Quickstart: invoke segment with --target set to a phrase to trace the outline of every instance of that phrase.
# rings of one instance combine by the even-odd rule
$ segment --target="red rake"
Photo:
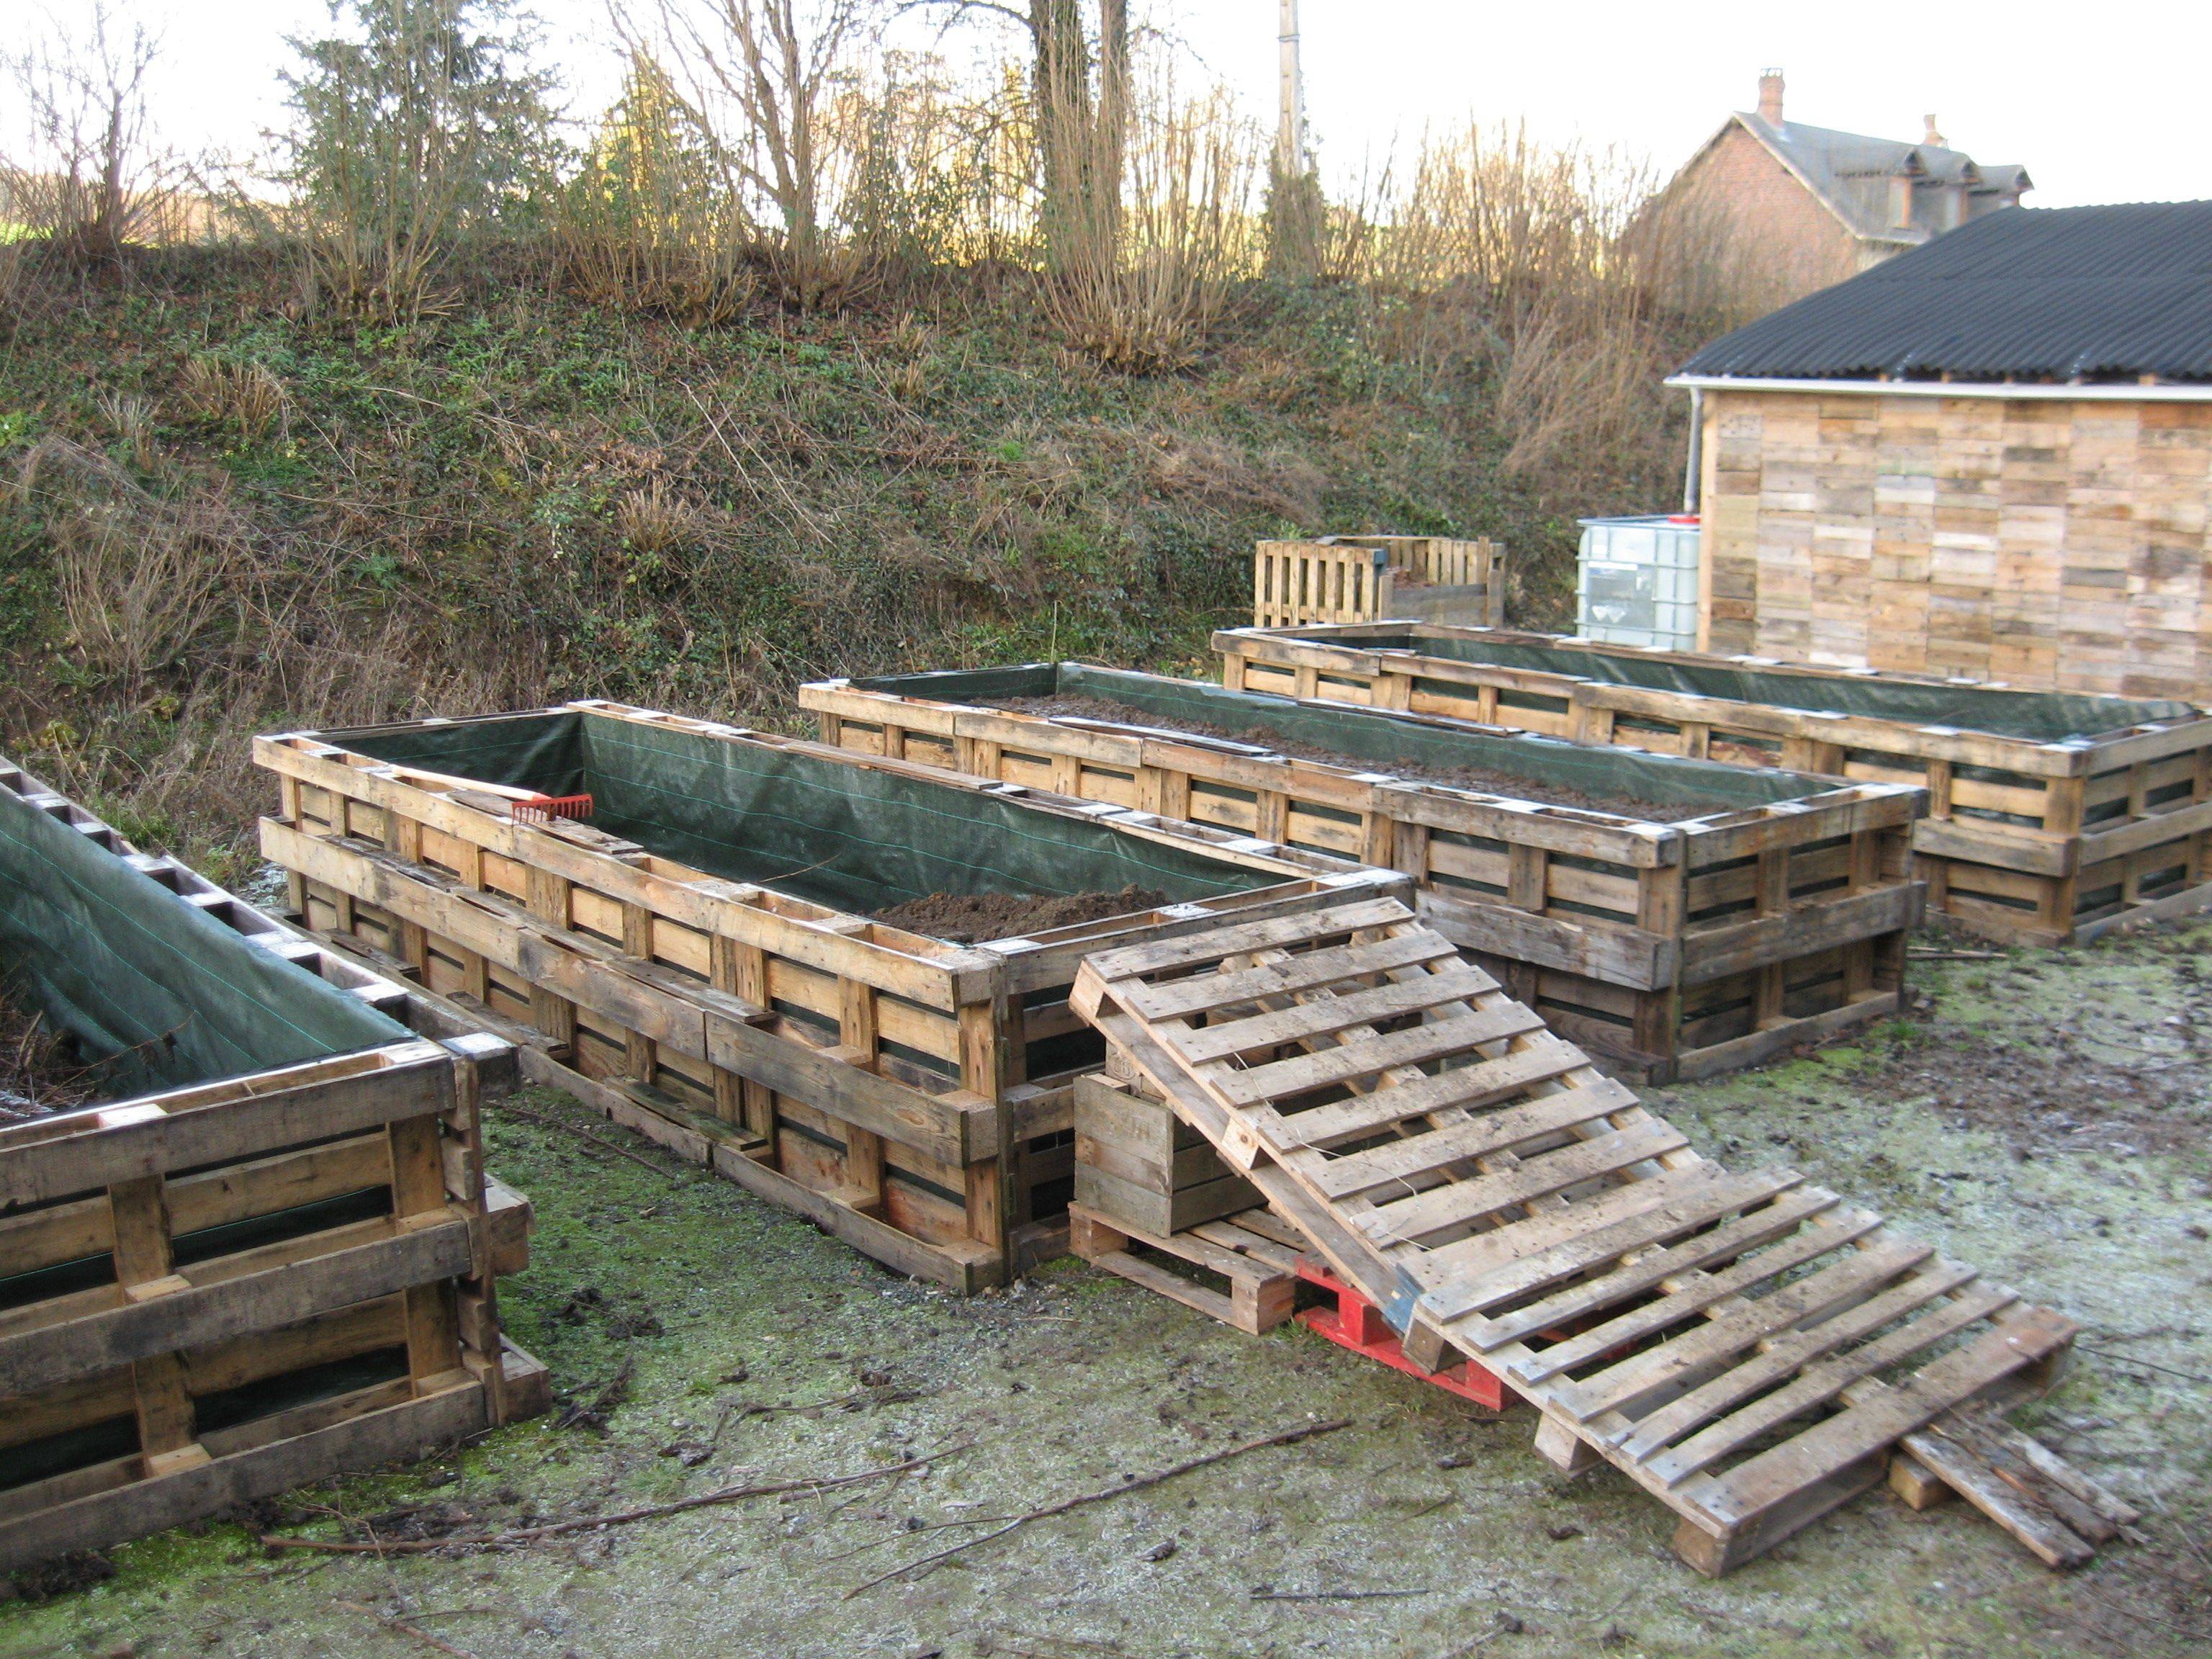
[[[511,817],[517,822],[546,823],[556,819],[580,820],[591,817],[595,807],[592,794],[586,793],[557,797],[538,795],[515,802],[512,808]]]

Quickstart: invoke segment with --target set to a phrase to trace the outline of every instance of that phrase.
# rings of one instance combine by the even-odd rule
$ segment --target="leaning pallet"
[[[1229,686],[1457,717],[1622,748],[1927,787],[1931,804],[1912,835],[1931,909],[1999,942],[2043,945],[2085,940],[2124,922],[2190,913],[2212,903],[2212,718],[2189,704],[1984,686],[1869,671],[1828,670],[1485,629],[1387,624],[1215,634]]]
[[[1971,1404],[2005,1405],[2050,1382],[2075,1328],[1784,1169],[1738,1176],[1711,1162],[1395,901],[1362,902],[1095,955],[1082,968],[1073,1003],[1108,1038],[1110,1066],[1194,1126],[1397,1332],[1412,1362],[1431,1370],[1471,1360],[1540,1409],[1537,1449],[1566,1473],[1608,1461],[1677,1514],[1676,1552],[1712,1574],[1751,1558],[1887,1474],[1902,1443]]]
[[[1905,935],[1919,921],[1923,885],[1908,877],[1908,836],[1927,795],[1904,783],[1862,783],[1573,744],[1449,720],[1242,692],[1193,682],[1065,663],[819,683],[801,688],[801,705],[818,714],[824,742],[1209,823],[1405,872],[1419,884],[1421,914],[1553,1024],[1631,1081],[1662,1082],[1712,1075],[1895,1012],[1902,988]],[[1060,697],[1131,711],[1121,720],[981,706],[987,702]],[[1486,793],[1400,775],[1415,769],[1505,781],[1516,794]],[[1570,804],[1596,794],[1645,803],[1636,816]]]
[[[495,1279],[526,1262],[528,1206],[485,1177],[477,1112],[486,1091],[505,1087],[515,1066],[507,1044],[426,1017],[421,1034],[398,1020],[422,1015],[406,988],[319,948],[169,859],[140,854],[116,831],[18,769],[0,761],[0,988],[73,1042],[97,1103],[40,1115],[36,1099],[11,1102],[0,1135],[0,1570],[135,1538],[333,1474],[413,1457],[545,1407],[544,1369],[501,1338]]]
[[[592,701],[535,713],[259,738],[255,757],[282,781],[282,811],[261,825],[264,854],[291,873],[293,906],[316,931],[356,939],[417,971],[427,986],[550,1036],[551,1060],[589,1082],[588,1101],[902,1271],[966,1291],[998,1283],[1066,1249],[1073,1078],[1096,1066],[1101,1047],[1066,1001],[1080,957],[1102,945],[1187,933],[1231,915],[1273,915],[1327,905],[1352,891],[1407,890],[1402,876],[1358,869],[1240,836],[703,721]],[[870,913],[933,895],[1124,893],[1128,913],[963,945],[870,919]]]

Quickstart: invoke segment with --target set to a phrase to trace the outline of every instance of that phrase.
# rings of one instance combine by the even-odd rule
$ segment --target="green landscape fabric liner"
[[[2045,742],[2086,738],[2154,722],[2197,719],[2198,711],[2185,701],[2125,699],[2097,695],[1885,681],[1840,672],[1830,675],[1774,672],[1724,664],[1704,665],[1619,655],[1566,647],[1544,647],[1459,636],[1408,633],[1322,641],[1364,650],[1401,650],[1453,660],[1572,675],[1601,683],[1800,710],[1856,715]]]
[[[1070,896],[1139,886],[1164,891],[1171,903],[1247,890],[1284,878],[1231,866],[1196,851],[1131,836],[1097,823],[1039,812],[1014,799],[933,783],[784,749],[745,744],[577,711],[557,711],[323,734],[325,739],[377,759],[553,795],[592,794],[593,826],[724,879],[757,884],[848,912],[868,915],[928,894]]]
[[[1698,760],[1644,755],[1536,736],[1467,731],[1350,706],[1323,708],[1274,695],[1233,690],[1215,684],[1073,663],[1040,663],[1001,669],[877,677],[851,682],[857,689],[933,700],[969,702],[1075,695],[1123,703],[1168,719],[1191,721],[1258,739],[1273,737],[1325,750],[1382,772],[1408,763],[1430,768],[1465,767],[1527,779],[1531,796],[1540,801],[1547,785],[1598,796],[1626,796],[1662,805],[1708,805],[1735,811],[1824,793],[1838,786],[1830,779],[1778,770],[1746,769]]]
[[[102,1092],[112,1097],[224,1079],[411,1040],[412,1033],[364,1002],[249,942],[63,822],[11,795],[0,793],[0,988],[76,1039],[87,1060],[103,1065]]]

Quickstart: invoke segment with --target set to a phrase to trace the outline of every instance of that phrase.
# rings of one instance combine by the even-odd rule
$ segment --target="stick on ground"
[[[842,1477],[810,1478],[724,1487],[683,1499],[603,1516],[582,1516],[506,1532],[386,1541],[329,1540],[264,1534],[259,1541],[269,1548],[304,1550],[331,1553],[384,1555],[433,1553],[450,1550],[482,1550],[507,1547],[555,1536],[655,1519],[713,1505],[787,1492],[827,1491],[908,1473],[965,1449],[957,1446],[925,1456]]]
[[[1113,1486],[1087,1492],[1018,1515],[994,1530],[929,1554],[854,1586],[842,1599],[849,1600],[879,1583],[927,1569],[966,1551],[1000,1538],[1030,1523],[1158,1485],[1170,1479],[1260,1449],[1297,1443],[1351,1426],[1349,1419],[1333,1419],[1232,1446]]]

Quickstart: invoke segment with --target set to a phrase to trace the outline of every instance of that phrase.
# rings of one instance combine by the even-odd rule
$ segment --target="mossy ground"
[[[1851,1044],[1706,1085],[1655,1091],[1653,1102],[1731,1164],[1784,1161],[2082,1322],[2081,1353],[2035,1416],[2045,1437],[2147,1509],[2146,1542],[2112,1547],[2085,1572],[2053,1576],[1959,1504],[1915,1516],[1882,1492],[1865,1496],[1722,1582],[1701,1580],[1668,1553],[1663,1512],[1608,1469],[1565,1482],[1532,1455],[1526,1412],[1490,1422],[1446,1395],[1289,1328],[1255,1340],[1069,1261],[1006,1293],[963,1303],[907,1284],[740,1191],[635,1146],[659,1173],[572,1133],[628,1140],[556,1095],[526,1094],[492,1125],[496,1168],[537,1204],[532,1266],[505,1293],[515,1337],[550,1362],[563,1395],[588,1402],[627,1369],[629,1389],[602,1435],[547,1419],[508,1429],[457,1456],[291,1498],[285,1529],[335,1537],[335,1517],[380,1517],[387,1533],[467,1514],[489,1527],[652,1503],[747,1479],[842,1474],[928,1455],[928,1472],[806,1498],[757,1499],[492,1555],[376,1559],[265,1554],[240,1525],[184,1530],[115,1551],[116,1577],[87,1590],[0,1611],[0,1654],[654,1656],[1039,1655],[1066,1659],[1237,1656],[2200,1656],[2212,1650],[2203,1536],[2211,1487],[2211,1170],[2197,1035],[2212,923],[2050,951],[1924,965],[1932,1007]],[[1353,1426],[1296,1447],[1258,1452],[988,1543],[913,1583],[863,1583],[967,1532],[908,1529],[1017,1512],[1316,1418]],[[2017,1095],[2008,1114],[1985,1096],[1993,1074]]]

